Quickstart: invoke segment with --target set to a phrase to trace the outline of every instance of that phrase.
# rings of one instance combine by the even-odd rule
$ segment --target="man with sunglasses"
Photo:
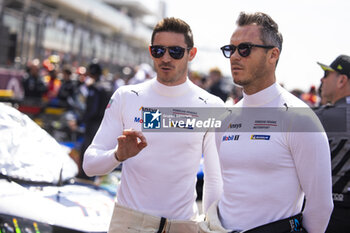
[[[99,130],[85,154],[83,167],[87,175],[102,175],[111,172],[123,161],[121,182],[118,187],[116,204],[110,226],[109,232],[175,232],[198,233],[198,226],[196,220],[198,213],[196,201],[196,177],[202,155],[204,159],[204,173],[203,210],[207,209],[209,205],[219,198],[222,190],[222,182],[214,132],[193,132],[191,128],[182,128],[180,132],[163,131],[159,132],[146,132],[145,115],[151,112],[152,116],[151,122],[156,121],[162,117],[158,108],[167,107],[181,110],[186,107],[200,107],[204,108],[225,106],[223,102],[217,97],[208,93],[191,82],[188,78],[188,63],[194,59],[197,50],[194,46],[192,32],[188,24],[180,19],[172,18],[164,18],[154,28],[149,49],[157,75],[155,78],[140,84],[120,87],[113,95],[107,108]]]
[[[350,161],[349,157],[350,151],[350,69],[350,56],[344,55],[339,55],[329,66],[324,64],[318,63],[325,73],[321,81],[321,97],[330,104],[321,107],[315,111],[319,117],[327,133],[331,150],[332,168],[333,196],[334,208],[326,233],[342,233],[349,232],[350,226]]]
[[[225,57],[230,59],[232,76],[235,83],[243,87],[243,99],[236,104],[225,120],[229,126],[222,125],[224,130],[217,132],[217,140],[223,180],[223,194],[218,202],[213,204],[207,212],[205,222],[200,223],[201,232],[239,232],[260,233],[265,232],[274,233],[299,232],[320,233],[325,231],[332,210],[330,154],[327,137],[318,118],[306,104],[276,83],[275,71],[282,47],[282,35],[278,30],[278,26],[270,16],[260,12],[249,14],[242,12],[237,21],[237,28],[233,33],[229,44],[221,48]],[[302,208],[304,199],[306,199],[303,213]],[[236,139],[231,141],[225,140],[229,137]]]

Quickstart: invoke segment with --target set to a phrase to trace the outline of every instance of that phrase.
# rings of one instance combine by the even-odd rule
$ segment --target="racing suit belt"
[[[218,209],[217,205],[218,203],[217,201],[211,205],[206,214],[206,220],[199,223],[199,229],[200,233],[229,233],[227,232],[234,233],[281,233],[296,232],[300,232],[307,233],[305,229],[303,229],[301,225],[302,221],[302,215],[301,213],[297,215],[270,223],[259,226],[252,229],[247,230],[243,231],[235,231],[229,230],[224,228],[221,223],[218,214]]]

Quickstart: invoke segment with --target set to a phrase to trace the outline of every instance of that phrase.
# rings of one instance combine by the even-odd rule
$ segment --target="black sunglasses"
[[[161,57],[165,54],[166,50],[168,50],[170,56],[175,59],[179,59],[183,58],[184,54],[186,49],[182,47],[178,46],[168,46],[170,47],[165,46],[155,45],[153,46],[154,45],[150,46],[151,55],[156,58],[160,58]],[[188,52],[191,48],[187,48]]]
[[[324,73],[324,78],[325,78],[329,75],[330,71],[329,70],[325,70]]]
[[[250,55],[252,47],[257,47],[261,48],[270,49],[274,48],[276,46],[268,45],[261,45],[246,43],[242,43],[237,46],[230,44],[232,45],[226,45],[220,48],[222,50],[223,54],[226,58],[230,58],[234,53],[236,49],[237,49],[240,56],[242,57],[246,57]]]
[[[328,76],[331,72],[335,72],[337,77],[342,74],[340,74],[340,73],[334,70],[333,71],[329,70],[325,70],[324,73],[323,79],[324,78],[328,77]]]

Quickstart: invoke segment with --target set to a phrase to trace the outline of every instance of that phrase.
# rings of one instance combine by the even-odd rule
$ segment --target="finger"
[[[126,136],[124,135],[122,135],[117,138],[118,142],[118,144],[120,144],[125,143],[126,139]]]
[[[141,142],[139,143],[138,144],[138,149],[142,150],[144,148],[147,146],[147,142]]]
[[[129,130],[124,130],[123,133],[123,135],[128,136],[133,136],[139,138],[141,142],[146,143],[147,143],[146,140],[146,139],[141,131],[136,131],[132,129],[127,129]]]
[[[146,144],[147,146],[147,141],[145,136],[144,136],[142,132],[139,132],[138,135],[139,140],[140,138],[140,143]]]
[[[141,131],[137,131],[133,129],[126,129],[124,130],[123,131],[123,135],[129,135],[134,136],[136,134],[138,134],[136,133]]]
[[[130,134],[132,134],[137,131],[132,128],[129,129],[124,129],[123,131],[123,135]]]

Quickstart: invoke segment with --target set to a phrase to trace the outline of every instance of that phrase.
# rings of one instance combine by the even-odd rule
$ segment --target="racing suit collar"
[[[281,88],[282,88],[279,84],[275,83],[270,86],[256,93],[251,95],[247,95],[247,94],[243,92],[243,104],[244,106],[255,107],[263,106],[267,104],[273,100],[276,97],[281,94]]]
[[[175,86],[167,86],[161,83],[155,78],[153,80],[152,86],[153,90],[157,92],[159,95],[171,97],[181,96],[183,95],[190,90],[190,82],[188,78],[187,78],[185,82],[179,85]]]

